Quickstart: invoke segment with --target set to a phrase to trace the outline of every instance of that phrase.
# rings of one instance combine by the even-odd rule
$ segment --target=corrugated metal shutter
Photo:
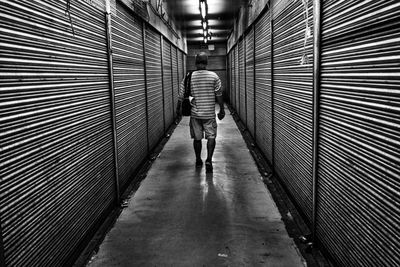
[[[179,90],[178,81],[178,63],[177,52],[177,48],[172,45],[171,48],[171,54],[172,74],[172,78],[173,98],[173,109],[175,112],[177,102],[178,100],[178,94]],[[174,111],[173,113],[174,117],[176,115]]]
[[[245,125],[247,124],[246,111],[246,87],[245,66],[245,42],[243,38],[239,41],[238,50],[239,76],[238,74],[239,82],[239,87],[238,91],[240,100],[238,104],[239,108],[239,114],[241,119]]]
[[[235,93],[236,97],[235,104],[235,108],[238,114],[239,114],[240,110],[240,94],[239,87],[240,89],[239,72],[239,62],[238,43],[235,47]]]
[[[229,51],[228,58],[229,76],[229,102],[232,106],[233,96],[233,63],[232,59],[233,59],[232,55],[232,51],[233,50]]]
[[[271,37],[270,12],[265,12],[255,26],[255,89],[257,93],[257,97],[255,98],[256,126],[256,141],[258,145],[271,164],[273,159],[272,154],[272,109],[271,105],[272,101],[271,96],[272,96],[271,79]]]
[[[179,86],[179,85],[184,77],[183,66],[183,53],[179,50],[177,50],[178,56],[178,88]]]
[[[312,57],[313,53],[312,46],[312,37],[308,39],[304,49],[306,26],[306,11],[308,11],[308,26],[312,27],[312,1],[309,1],[307,10],[301,1],[293,1],[274,19],[273,54],[274,71],[273,75],[274,131],[274,157],[275,169],[307,217],[311,222],[312,212],[312,91],[313,86],[312,79]],[[300,61],[303,55],[308,55],[310,63],[301,65]]]
[[[121,4],[117,2],[117,15],[112,18],[112,31],[113,63],[114,81],[116,105],[117,135],[119,172],[120,188],[124,189],[147,154],[147,132],[146,105],[143,44],[142,35],[142,24],[141,20],[136,18]]]
[[[151,28],[147,26],[146,31],[145,43],[146,55],[146,71],[147,85],[148,107],[148,131],[150,149],[153,149],[164,134],[163,93],[162,84],[162,73],[161,50],[161,35]]]
[[[400,266],[400,103],[400,1],[382,1],[348,1],[344,4],[337,1],[324,1],[323,6],[321,83],[320,142],[317,224],[317,236],[328,250],[340,266]]]
[[[71,32],[65,1],[1,1],[1,55],[0,63],[1,89],[1,119],[0,147],[1,152],[0,169],[1,182],[0,189],[0,209],[6,266],[61,266],[70,265],[76,256],[76,250],[85,238],[86,233],[96,225],[104,212],[115,199],[113,153],[106,39],[104,14],[84,1],[71,2],[71,15],[75,36]]]
[[[255,105],[254,78],[254,27],[252,27],[245,37],[246,47],[245,53],[246,59],[245,58],[246,63],[245,67],[246,85],[246,103],[247,127],[254,138],[255,134],[255,123],[254,125],[255,108],[254,103]]]
[[[187,71],[187,65],[186,67],[187,61],[187,55],[185,54],[183,54],[183,77],[184,77]]]
[[[164,104],[165,126],[166,130],[172,124],[173,120],[174,113],[173,106],[173,96],[172,77],[171,54],[171,44],[165,39],[163,39],[163,52],[162,56],[163,62],[163,76]]]

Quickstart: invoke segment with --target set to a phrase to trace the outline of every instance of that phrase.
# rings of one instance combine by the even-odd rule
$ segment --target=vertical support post
[[[165,92],[164,79],[164,62],[163,57],[164,53],[163,44],[163,37],[164,36],[160,35],[160,42],[161,60],[161,70],[162,88],[162,101],[163,113],[163,117],[164,135],[166,131],[165,122],[165,95],[164,90]]]
[[[313,4],[313,8],[314,14],[313,13],[314,23],[314,53],[313,76],[313,141],[312,174],[312,180],[313,184],[312,189],[313,214],[312,221],[312,240],[314,244],[316,240],[317,209],[317,200],[318,178],[319,141],[319,128],[320,96],[320,76],[321,68],[320,70],[321,52],[321,0],[314,0]]]
[[[142,23],[142,34],[143,54],[143,59],[144,75],[145,95],[145,105],[146,125],[146,129],[147,147],[147,151],[148,155],[150,153],[149,134],[149,125],[148,106],[148,92],[147,78],[146,59],[146,25],[144,21]]]
[[[253,105],[254,109],[253,113],[254,117],[253,116],[254,130],[254,143],[256,143],[257,137],[257,132],[256,113],[256,63],[255,55],[256,45],[256,37],[255,24],[251,27],[253,27],[253,90]]]
[[[116,205],[118,206],[120,202],[119,178],[118,152],[117,135],[116,113],[115,100],[115,93],[113,75],[113,62],[112,51],[111,28],[111,19],[110,4],[109,0],[106,0],[106,11],[105,15],[106,27],[107,49],[108,63],[109,76],[110,96],[111,108],[112,130],[113,135],[114,157],[114,166],[115,170],[114,173],[115,179],[116,201]]]
[[[1,217],[0,220],[0,266],[6,266],[5,261],[4,247],[3,242],[3,237],[2,230]]]
[[[273,24],[273,10],[272,1],[269,1],[270,5],[269,4],[270,11],[269,9],[270,15],[270,55],[271,85],[271,90],[270,94],[271,100],[271,141],[271,156],[272,174],[275,174],[275,129],[274,108],[274,66],[273,62],[274,42],[274,37],[273,33],[274,29]]]
[[[242,39],[243,45],[243,56],[244,74],[244,112],[243,116],[245,119],[245,121],[243,122],[246,128],[248,128],[247,111],[247,77],[246,72],[247,74],[246,67],[247,67],[246,60],[246,37],[244,33],[243,35],[243,41]]]

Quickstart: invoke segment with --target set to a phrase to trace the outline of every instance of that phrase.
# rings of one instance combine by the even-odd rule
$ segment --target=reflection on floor
[[[191,140],[189,136],[188,117],[184,117],[150,170],[140,187],[130,200],[129,205],[122,213],[100,247],[99,251],[89,264],[90,267],[101,266],[272,266],[305,266],[304,260],[299,254],[293,241],[288,235],[276,206],[263,183],[259,172],[232,117],[228,115],[223,121],[218,121],[218,135],[214,158],[214,172],[206,175],[204,166],[200,169],[195,169],[195,159]],[[206,141],[203,139],[203,161],[206,156]]]

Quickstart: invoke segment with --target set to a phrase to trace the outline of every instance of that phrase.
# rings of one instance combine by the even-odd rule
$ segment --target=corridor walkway
[[[288,235],[276,206],[262,181],[261,176],[232,117],[228,114],[223,121],[219,121],[218,135],[214,158],[214,174],[205,174],[205,167],[197,170],[194,165],[194,154],[189,134],[188,117],[184,117],[159,156],[155,161],[142,184],[129,201],[129,205],[122,213],[114,226],[106,237],[99,251],[88,265],[92,267],[101,266],[272,266],[305,266],[304,261],[298,252],[293,241]],[[203,139],[203,160],[206,156],[206,143]]]

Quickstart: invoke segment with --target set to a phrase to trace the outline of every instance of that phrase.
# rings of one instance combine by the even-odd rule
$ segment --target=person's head
[[[195,61],[197,69],[205,69],[208,63],[208,57],[206,53],[205,52],[201,52],[196,55],[196,59]]]

